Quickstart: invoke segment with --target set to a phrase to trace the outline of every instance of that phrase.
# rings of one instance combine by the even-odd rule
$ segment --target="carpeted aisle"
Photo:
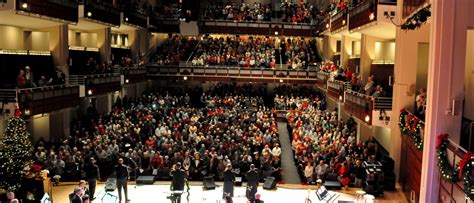
[[[292,148],[291,147],[291,143],[288,130],[287,127],[287,123],[285,122],[278,122],[277,125],[278,125],[279,137],[281,145],[282,152],[281,153],[281,160],[282,168],[284,173],[283,180],[284,183],[293,184],[300,184],[301,182],[296,165],[295,165]]]

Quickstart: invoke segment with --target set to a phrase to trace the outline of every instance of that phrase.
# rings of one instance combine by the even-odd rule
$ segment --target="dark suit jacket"
[[[79,195],[74,195],[72,198],[71,203],[82,203],[83,202],[81,197],[77,196]]]
[[[257,171],[256,170],[252,170],[252,171],[247,172],[247,184],[253,186],[258,186],[259,179],[259,175]]]
[[[178,170],[174,170],[170,172],[170,176],[172,177],[172,190],[184,190],[185,181],[186,175],[185,171],[184,171],[180,169]]]

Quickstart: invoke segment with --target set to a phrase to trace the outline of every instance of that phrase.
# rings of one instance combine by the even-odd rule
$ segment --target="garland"
[[[409,135],[411,136],[413,141],[415,145],[418,150],[422,150],[423,148],[423,140],[421,137],[421,131],[424,127],[424,122],[415,116],[414,114],[410,113],[405,109],[401,109],[399,119],[399,126],[402,134]],[[404,119],[407,118],[407,120]]]
[[[474,187],[472,173],[474,162],[474,155],[469,152],[464,154],[463,158],[454,168],[449,164],[449,160],[447,154],[447,145],[449,144],[448,135],[446,134],[440,134],[437,138],[437,147],[436,145],[437,153],[438,163],[440,174],[446,181],[453,183],[460,181],[464,181],[464,191],[466,195],[470,200],[474,200]]]

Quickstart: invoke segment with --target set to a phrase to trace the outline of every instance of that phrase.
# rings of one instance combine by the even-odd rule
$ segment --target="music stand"
[[[101,197],[100,199],[102,203],[104,203],[104,199],[107,197],[109,197],[114,199],[113,203],[115,203],[117,201],[118,197],[111,193],[112,192],[115,190],[109,190],[105,189],[103,190],[98,193],[97,197]],[[105,203],[107,203],[106,201]]]
[[[177,191],[164,192],[164,193],[169,194],[171,195],[167,196],[167,199],[170,199],[171,203],[177,203],[178,201],[179,198],[180,200],[182,193],[183,195],[184,191],[177,190]]]

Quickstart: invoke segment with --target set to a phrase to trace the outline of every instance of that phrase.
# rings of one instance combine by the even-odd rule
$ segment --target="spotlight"
[[[375,16],[373,12],[372,11],[369,15],[369,19],[372,20],[374,20]]]
[[[342,101],[343,99],[342,94],[340,97],[339,95],[339,100]]]
[[[127,85],[129,83],[129,79],[126,79],[125,82]]]
[[[274,31],[276,32],[273,34],[278,35],[279,34],[278,31]]]
[[[90,12],[87,12],[87,16],[90,17],[92,16],[92,12],[88,11]]]
[[[330,26],[328,22],[326,25],[326,28],[329,28]]]
[[[91,89],[89,89],[87,93],[89,96],[93,94],[93,90]]]
[[[188,78],[187,76],[184,76],[183,79],[184,80],[186,81]]]
[[[127,23],[129,19],[128,18],[127,16],[125,19],[125,20]]]
[[[21,6],[23,9],[27,9],[28,8],[28,4],[25,2],[26,3],[22,3]]]
[[[365,120],[368,124],[370,120],[370,116],[368,115],[365,116]]]
[[[283,83],[283,79],[280,79],[279,82],[282,83]]]
[[[343,19],[342,24],[345,25],[346,23],[345,19],[344,21]]]

